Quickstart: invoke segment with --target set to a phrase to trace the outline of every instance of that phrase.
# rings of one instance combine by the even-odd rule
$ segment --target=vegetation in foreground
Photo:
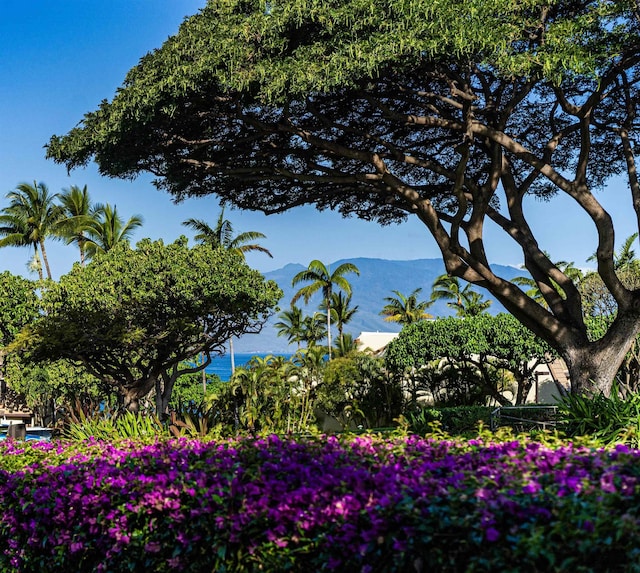
[[[640,452],[621,446],[606,450],[548,441],[548,445],[516,438],[494,443],[485,437],[466,442],[395,434],[384,438],[369,435],[313,438],[263,437],[204,442],[195,440],[108,443],[95,441],[28,445],[7,441],[0,448],[0,571],[58,571],[394,571],[637,571],[640,535]]]

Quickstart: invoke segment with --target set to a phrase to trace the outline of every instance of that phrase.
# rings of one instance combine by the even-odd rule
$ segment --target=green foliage
[[[386,224],[414,215],[424,223],[441,250],[449,275],[485,287],[524,323],[567,357],[576,391],[586,384],[608,390],[611,380],[607,357],[632,339],[622,320],[611,325],[612,336],[599,346],[588,342],[582,319],[587,309],[571,278],[545,255],[529,221],[526,197],[550,198],[561,192],[589,217],[598,238],[598,274],[630,320],[635,319],[632,292],[621,284],[614,270],[614,224],[593,192],[624,171],[635,190],[638,117],[640,34],[637,3],[627,0],[570,2],[479,0],[452,3],[433,0],[330,0],[326,2],[210,0],[200,13],[186,20],[177,35],[139,61],[111,102],[105,101],[65,136],[51,138],[47,155],[73,169],[95,159],[104,175],[129,178],[147,170],[155,175],[157,185],[179,198],[213,193],[238,207],[275,213],[306,204]],[[498,226],[521,250],[529,274],[544,291],[547,308],[492,271],[483,229]],[[473,313],[481,312],[486,304],[476,292],[468,301]]]
[[[487,312],[490,306],[492,301],[488,300],[483,300],[483,296],[475,290],[471,284],[466,284],[463,288],[458,277],[444,274],[436,279],[432,286],[431,301],[442,300],[453,301],[446,303],[448,307],[455,309],[457,317],[473,317]]]
[[[36,285],[31,281],[5,271],[0,274],[0,291],[2,295],[0,299],[0,347],[4,347],[13,341],[15,337],[22,328],[33,321],[38,316],[39,302],[36,293]]]
[[[135,409],[140,399],[155,389],[158,414],[166,412],[175,380],[182,374],[203,368],[204,364],[187,368],[180,365],[203,352],[207,354],[220,349],[230,337],[259,330],[282,294],[275,283],[267,281],[231,252],[201,244],[189,249],[184,238],[167,246],[161,241],[143,240],[133,249],[126,243],[121,243],[106,253],[97,256],[85,267],[77,265],[57,283],[49,286],[43,296],[43,306],[46,312],[23,338],[22,345],[32,360],[57,359],[63,358],[82,363],[89,372],[118,391],[127,407]]]
[[[71,421],[65,428],[63,433],[65,438],[77,441],[82,441],[91,439],[103,441],[114,441],[130,439],[146,442],[156,441],[161,436],[168,437],[169,433],[158,418],[150,414],[126,411],[115,412],[109,409],[95,410],[89,415],[85,414],[82,408],[77,408],[71,416]]]
[[[432,301],[418,301],[417,298],[422,289],[417,287],[410,295],[406,296],[396,290],[392,291],[396,294],[396,297],[387,297],[384,299],[387,303],[379,314],[385,316],[385,321],[398,323],[403,325],[433,317],[425,311],[432,303]]]
[[[178,410],[183,406],[187,407],[192,406],[197,407],[203,405],[211,394],[215,392],[215,388],[221,383],[220,379],[217,375],[206,373],[203,381],[203,371],[196,373],[190,373],[178,377],[174,385],[169,405],[172,410]]]
[[[606,445],[611,445],[617,443],[625,443],[636,448],[640,447],[640,394],[636,393],[629,395],[625,400],[619,397],[616,384],[614,390],[608,398],[602,394],[582,395],[569,394],[560,401],[559,408],[564,430],[568,436],[589,436]]]
[[[526,329],[511,315],[501,314],[495,316],[481,315],[461,319],[452,317],[430,321],[423,321],[406,327],[395,340],[390,343],[385,356],[386,367],[397,375],[406,375],[424,383],[437,400],[437,393],[433,390],[440,388],[443,381],[455,383],[473,379],[481,394],[474,393],[472,385],[461,392],[445,388],[445,394],[480,397],[489,396],[505,405],[509,403],[500,393],[510,381],[503,371],[510,373],[516,385],[514,396],[516,403],[523,403],[534,380],[533,371],[537,364],[554,354],[553,350],[542,340]]]
[[[224,218],[224,207],[220,213],[215,227],[213,228],[204,221],[196,219],[190,219],[183,222],[183,225],[196,231],[195,239],[200,242],[216,247],[221,247],[225,249],[230,250],[244,258],[245,253],[257,251],[265,254],[272,258],[272,255],[269,250],[255,243],[250,243],[250,241],[266,238],[265,234],[254,231],[243,232],[235,236],[232,224],[229,220]]]
[[[490,415],[493,408],[481,406],[463,406],[461,407],[437,408],[426,407],[407,412],[403,416],[406,427],[409,431],[422,436],[433,435],[434,428],[440,428],[450,436],[471,438],[476,437],[481,429],[490,425]]]
[[[27,404],[33,411],[38,424],[49,426],[55,426],[61,416],[64,417],[78,400],[82,402],[93,401],[103,401],[110,404],[113,400],[113,388],[106,385],[90,374],[82,366],[77,366],[66,360],[59,360],[54,362],[26,363],[14,355],[8,362],[6,369],[5,378],[10,388],[25,398]]]
[[[375,358],[362,353],[354,352],[349,355],[333,359],[324,369],[322,382],[317,387],[315,393],[315,406],[338,420],[344,428],[377,428],[390,426],[400,413],[402,405],[402,397],[399,383],[386,372],[382,358]]]
[[[20,184],[6,195],[10,202],[0,213],[0,247],[11,246],[29,247],[34,249],[34,263],[38,270],[40,280],[44,279],[40,259],[41,254],[47,273],[47,279],[52,278],[45,247],[45,240],[55,234],[56,226],[63,215],[61,207],[55,203],[58,194],[51,194],[45,183],[33,181],[33,185],[25,182]]]

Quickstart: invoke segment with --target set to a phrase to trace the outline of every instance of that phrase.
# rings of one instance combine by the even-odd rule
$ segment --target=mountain
[[[426,300],[430,298],[433,282],[446,271],[442,259],[392,260],[365,258],[356,258],[332,262],[329,269],[334,269],[344,262],[353,263],[360,271],[360,275],[350,274],[346,276],[352,286],[352,304],[358,306],[358,310],[353,319],[345,328],[345,332],[349,332],[355,337],[362,331],[398,332],[400,329],[398,324],[386,322],[379,313],[385,304],[385,297],[395,296],[392,291],[396,290],[407,296],[417,288],[423,288],[418,300]],[[261,333],[256,335],[247,335],[234,342],[235,351],[246,353],[289,352],[295,351],[295,346],[288,346],[286,339],[277,335],[277,330],[273,325],[279,320],[276,313],[264,326]],[[275,281],[285,293],[279,304],[280,310],[286,310],[289,306],[291,299],[302,284],[295,287],[291,286],[292,277],[307,267],[299,264],[289,264],[279,269],[264,273],[265,278]],[[512,266],[491,265],[494,272],[508,280],[527,272]],[[435,316],[449,316],[455,312],[447,306],[445,301],[436,301],[428,311]],[[318,309],[322,296],[318,294],[305,306],[303,300],[299,302],[306,314],[311,314]],[[475,287],[488,299],[494,300],[489,310],[492,314],[504,312],[504,308],[483,289]]]

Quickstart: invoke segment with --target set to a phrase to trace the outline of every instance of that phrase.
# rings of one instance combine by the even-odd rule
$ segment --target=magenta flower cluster
[[[81,448],[52,444],[22,445],[9,441],[0,446],[1,459],[28,454],[40,458],[18,471],[0,471],[0,571],[32,572],[119,571],[483,571],[630,570],[640,557],[640,454],[620,445],[616,450],[590,451],[569,446],[552,449],[533,442],[483,443],[479,441],[464,443],[425,440],[417,437],[287,438],[262,438],[203,443],[193,440],[162,441],[151,445],[90,443]]]

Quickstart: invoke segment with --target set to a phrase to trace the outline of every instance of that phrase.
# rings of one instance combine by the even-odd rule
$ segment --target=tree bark
[[[614,379],[627,353],[640,331],[640,322],[637,313],[627,312],[619,315],[604,337],[594,342],[586,343],[580,340],[559,350],[568,367],[572,392],[579,393],[589,392],[602,393],[606,396],[610,395]]]

